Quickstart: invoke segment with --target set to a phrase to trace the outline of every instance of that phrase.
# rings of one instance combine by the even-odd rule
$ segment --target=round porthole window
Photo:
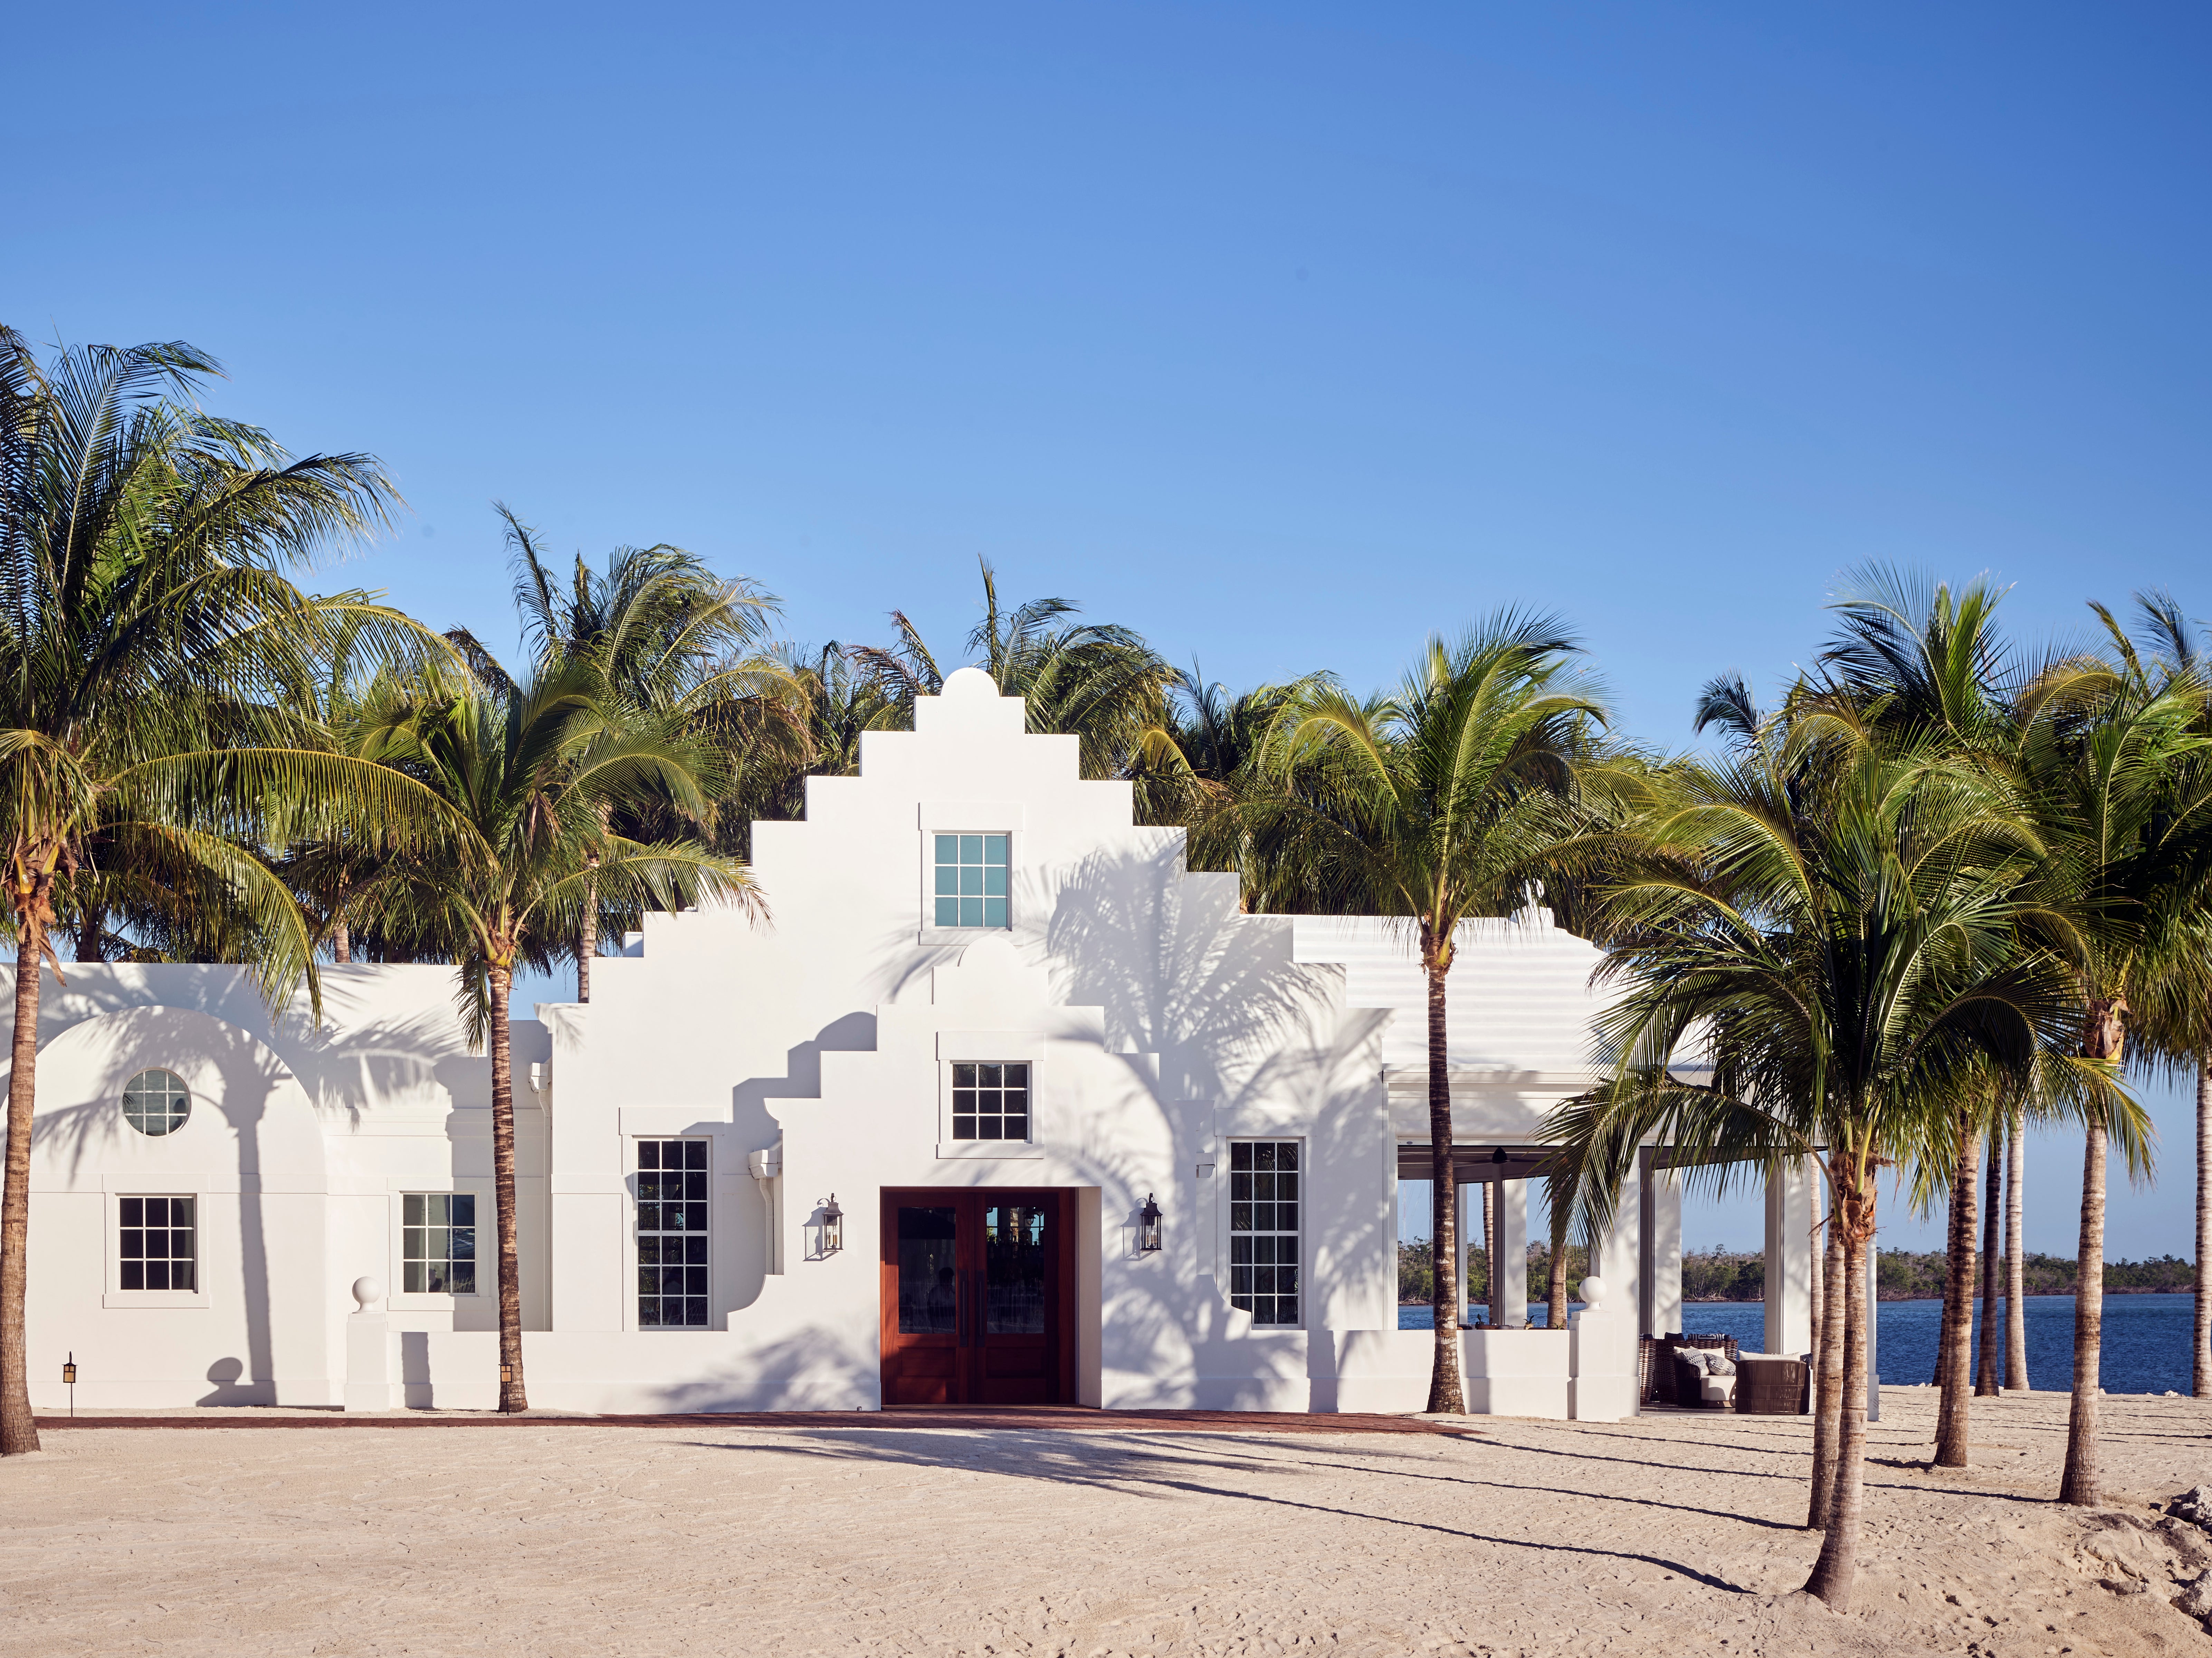
[[[122,1098],[126,1121],[137,1131],[150,1136],[164,1136],[183,1127],[189,1114],[191,1100],[188,1090],[179,1078],[167,1070],[154,1069],[139,1072],[128,1084]]]

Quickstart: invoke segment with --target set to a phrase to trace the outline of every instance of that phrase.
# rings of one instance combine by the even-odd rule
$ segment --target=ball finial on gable
[[[946,732],[1022,733],[1026,721],[1023,698],[1002,696],[990,674],[973,666],[958,669],[945,678],[937,695],[915,699],[915,732],[925,734]]]
[[[946,699],[961,701],[996,699],[1000,695],[996,683],[986,671],[973,665],[957,669],[945,679],[939,695]]]

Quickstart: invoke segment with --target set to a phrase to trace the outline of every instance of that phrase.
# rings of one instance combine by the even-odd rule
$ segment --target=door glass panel
[[[1045,1235],[1048,1210],[1044,1206],[1012,1205],[985,1209],[986,1300],[987,1334],[1042,1334],[1045,1331],[1046,1251]]]
[[[898,1327],[902,1334],[930,1333],[954,1334],[957,1331],[957,1210],[951,1207],[901,1207],[897,1211]]]

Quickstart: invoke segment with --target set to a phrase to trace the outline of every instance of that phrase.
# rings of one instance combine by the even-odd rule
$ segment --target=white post
[[[1502,1289],[1502,1322],[1505,1327],[1525,1327],[1528,1324],[1528,1181],[1517,1180],[1502,1182],[1499,1188],[1500,1239],[1497,1249]]]
[[[388,1319],[380,1305],[385,1294],[382,1284],[373,1277],[357,1278],[350,1290],[358,1309],[346,1321],[347,1372],[343,1406],[345,1412],[379,1412],[394,1409]]]
[[[1456,1189],[1459,1206],[1457,1279],[1459,1289],[1459,1321],[1462,1325],[1471,1322],[1474,1299],[1472,1293],[1470,1265],[1472,1255],[1480,1239],[1483,1224],[1483,1203],[1485,1187],[1470,1181],[1459,1184]]]
[[[1811,1278],[1813,1268],[1814,1183],[1801,1159],[1767,1177],[1765,1212],[1765,1283],[1764,1349],[1768,1352],[1795,1357],[1808,1351],[1811,1342]]]
[[[1651,1277],[1646,1303],[1649,1309],[1646,1333],[1659,1337],[1680,1331],[1682,1327],[1681,1256],[1682,1185],[1679,1174],[1672,1169],[1656,1168],[1649,1170],[1649,1267]]]
[[[1585,1321],[1579,1314],[1570,1323],[1576,1333],[1577,1416],[1581,1419],[1610,1419],[1635,1413],[1643,1260],[1643,1170],[1639,1158],[1625,1180],[1609,1230],[1592,1243],[1592,1273],[1604,1283],[1606,1301],[1603,1317]],[[1611,1399],[1618,1388],[1626,1388],[1626,1406],[1597,1401]],[[1583,1379],[1607,1379],[1596,1388],[1583,1386]]]

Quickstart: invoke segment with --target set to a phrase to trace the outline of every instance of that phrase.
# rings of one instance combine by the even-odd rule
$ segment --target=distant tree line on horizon
[[[1764,1253],[1715,1249],[1685,1254],[1681,1260],[1681,1295],[1686,1303],[1757,1303],[1765,1300],[1765,1262]],[[1877,1251],[1876,1280],[1879,1298],[1887,1302],[1942,1298],[1948,1258],[1942,1252]],[[2195,1263],[2169,1254],[2141,1261],[2106,1261],[2103,1284],[2107,1294],[2190,1293],[2194,1285]],[[1398,1247],[1398,1300],[1401,1305],[1428,1304],[1432,1299],[1432,1251],[1428,1240],[1401,1242]],[[2023,1256],[2025,1296],[2069,1296],[2075,1291],[2079,1263],[2073,1259],[2030,1251]],[[1549,1246],[1540,1243],[1529,1247],[1527,1296],[1529,1302],[1543,1302],[1551,1272]],[[1486,1298],[1489,1283],[1486,1251],[1469,1251],[1470,1299]],[[1575,1246],[1567,1257],[1571,1284],[1583,1272],[1584,1252]]]
[[[1591,1029],[1593,1084],[1547,1119],[1543,1266],[1528,1288],[1560,1320],[1582,1242],[1607,1236],[1648,1144],[1674,1146],[1686,1184],[1706,1193],[1790,1169],[1814,1177],[1821,1242],[1809,1527],[1826,1533],[1808,1591],[1849,1605],[1863,1518],[1867,1264],[1885,1169],[1916,1212],[1947,1211],[1936,1463],[1965,1467],[1969,1399],[2026,1385],[2021,1143],[2030,1125],[2083,1133],[2074,1396],[2059,1500],[2096,1505],[2107,1161],[2147,1177],[2153,1134],[2129,1083],[2160,1072],[2196,1079],[2200,1121],[2212,1120],[2212,655],[2203,627],[2162,590],[2138,594],[2125,617],[2099,604],[2086,641],[2030,650],[2001,634],[2002,588],[1864,567],[1840,585],[1831,635],[1768,705],[1732,670],[1707,683],[1696,714],[1718,752],[1666,754],[1618,730],[1583,645],[1561,619],[1502,605],[1480,616],[1408,606],[1409,667],[1395,686],[1358,693],[1317,664],[1237,690],[1173,666],[1139,634],[1053,597],[1007,604],[983,566],[979,620],[956,653],[891,610],[882,643],[796,643],[768,590],[667,543],[557,561],[521,514],[496,506],[525,640],[514,661],[357,590],[312,593],[295,580],[405,507],[371,454],[290,455],[267,431],[204,409],[215,361],[185,343],[36,349],[0,327],[0,868],[18,969],[0,1238],[0,1455],[35,1450],[22,1333],[41,966],[75,961],[236,963],[271,1003],[318,1013],[323,975],[358,962],[439,962],[453,969],[463,1019],[490,1058],[502,1409],[526,1409],[514,1234],[510,988],[516,970],[573,968],[586,1002],[599,947],[659,913],[712,904],[769,913],[748,861],[751,822],[802,816],[808,778],[854,775],[866,732],[912,729],[915,705],[964,662],[1024,702],[1029,731],[1074,737],[1082,776],[1128,784],[1139,823],[1183,830],[1188,868],[1234,872],[1246,911],[1399,917],[1427,979],[1426,1039],[1442,1052],[1460,924],[1542,903],[1602,950],[1609,1003]],[[1428,1410],[1462,1412],[1459,1214],[1449,1077],[1427,1076],[1432,1220],[1425,1285],[1436,1317]],[[2212,1399],[2212,1136],[2198,1136],[2194,1393]]]

